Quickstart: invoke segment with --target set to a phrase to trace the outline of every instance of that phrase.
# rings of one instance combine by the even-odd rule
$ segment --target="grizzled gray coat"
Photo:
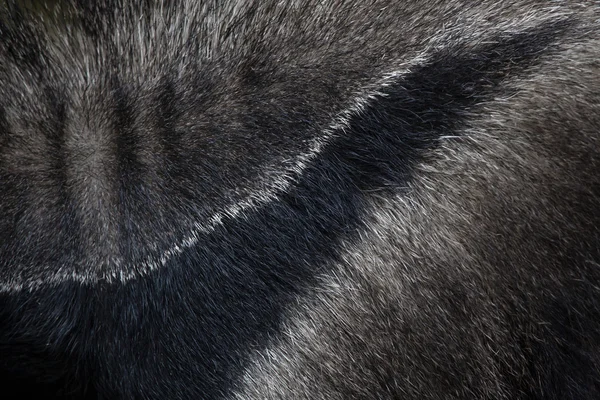
[[[589,0],[197,0],[63,0],[37,9],[7,1],[0,16],[0,379],[2,398],[135,399],[600,399],[600,2]]]

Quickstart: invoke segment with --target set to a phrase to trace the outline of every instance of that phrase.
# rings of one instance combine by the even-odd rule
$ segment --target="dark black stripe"
[[[227,219],[210,234],[201,234],[198,245],[169,260],[166,266],[147,277],[120,285],[107,285],[84,288],[69,283],[39,292],[37,296],[54,299],[49,306],[41,302],[38,313],[41,319],[52,306],[52,315],[62,306],[64,314],[79,316],[70,333],[87,339],[93,329],[93,337],[78,343],[84,354],[89,346],[99,365],[113,365],[111,374],[98,370],[93,378],[121,383],[125,392],[171,385],[162,394],[144,393],[142,397],[163,397],[177,387],[179,397],[219,398],[230,390],[239,377],[249,352],[265,345],[269,336],[276,336],[283,311],[305,288],[316,284],[315,276],[337,260],[339,241],[355,238],[361,228],[371,192],[400,191],[411,177],[411,167],[437,146],[440,135],[459,134],[470,108],[504,90],[501,82],[524,73],[565,31],[566,25],[550,24],[520,34],[497,38],[496,42],[473,50],[460,46],[438,53],[433,60],[384,90],[386,96],[380,97],[361,114],[351,119],[349,129],[309,166],[296,186],[277,201],[247,212],[241,218]],[[165,118],[175,115],[168,100],[174,97],[167,90],[163,106]],[[86,299],[73,315],[70,301],[76,292]],[[120,159],[127,160],[133,145],[123,141]],[[145,368],[147,372],[138,374],[135,367]],[[105,344],[100,351],[95,348],[97,342]],[[164,132],[169,133],[170,127],[165,121]]]
[[[169,384],[183,387],[193,381],[207,398],[216,398],[231,387],[243,362],[238,357],[265,343],[267,337],[277,331],[283,308],[306,288],[315,284],[314,277],[337,259],[336,244],[355,235],[360,230],[370,191],[401,190],[410,178],[410,169],[430,149],[436,146],[440,135],[459,134],[468,109],[502,90],[501,84],[504,80],[521,75],[564,31],[565,26],[558,24],[530,30],[522,34],[497,38],[496,42],[472,51],[460,47],[438,54],[431,63],[418,69],[384,91],[386,96],[380,98],[350,122],[350,129],[309,167],[298,184],[278,201],[236,219],[227,220],[212,233],[200,236],[200,244],[169,261],[166,267],[149,277],[126,285],[107,288],[106,296],[121,298],[96,316],[102,319],[121,313],[118,333],[131,340],[135,338],[140,347],[124,354],[119,347],[107,350],[107,359],[130,360],[122,363],[124,368],[133,363],[145,344],[156,340],[155,334],[172,341],[172,348],[159,350],[184,362],[191,356],[197,369],[189,373],[172,365],[159,373],[168,375]],[[182,350],[176,337],[192,335],[195,339],[186,344],[194,349]],[[139,299],[148,297],[143,311],[127,312],[127,304],[141,304]],[[162,321],[150,328],[144,322],[150,315]],[[178,327],[166,332],[155,326]]]
[[[60,234],[52,239],[56,242],[56,252],[53,256],[57,263],[63,263],[74,264],[74,260],[80,259],[83,254],[80,234],[82,225],[80,216],[77,212],[68,172],[72,156],[67,148],[67,129],[69,116],[67,110],[69,106],[64,89],[49,86],[44,89],[44,101],[47,106],[48,112],[42,118],[38,127],[48,145],[48,152],[46,156],[50,158],[51,174],[51,179],[57,194],[55,207],[52,208],[56,214],[53,218],[49,216],[50,232],[54,231]]]

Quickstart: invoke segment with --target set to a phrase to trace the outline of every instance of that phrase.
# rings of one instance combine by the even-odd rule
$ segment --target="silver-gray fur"
[[[0,379],[7,396],[81,399],[600,399],[600,3],[594,1],[316,0],[205,0],[69,0],[47,5],[46,12],[34,12],[7,1],[0,18]]]

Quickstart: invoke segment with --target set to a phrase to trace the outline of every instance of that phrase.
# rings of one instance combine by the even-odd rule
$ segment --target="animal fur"
[[[142,399],[600,399],[600,4],[594,1],[490,0],[477,1],[437,0],[201,0],[70,0],[48,4],[41,13],[8,1],[0,18],[0,376],[4,398]]]

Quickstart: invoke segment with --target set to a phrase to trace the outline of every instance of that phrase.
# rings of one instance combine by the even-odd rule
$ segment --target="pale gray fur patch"
[[[276,172],[270,180],[262,179],[261,188],[244,199],[213,215],[205,222],[196,222],[192,231],[182,240],[160,255],[159,260],[150,259],[135,268],[122,268],[118,261],[107,256],[109,261],[117,264],[118,268],[108,275],[98,275],[90,271],[86,273],[58,272],[49,276],[24,282],[8,282],[0,283],[0,292],[13,292],[26,289],[31,290],[42,285],[55,285],[65,281],[73,281],[91,285],[99,280],[124,283],[131,279],[144,275],[165,265],[168,260],[197,244],[199,233],[209,233],[226,218],[238,218],[245,210],[259,207],[278,198],[279,194],[285,192],[301,174],[311,160],[317,157],[333,136],[346,129],[349,119],[353,116],[361,113],[368,104],[379,94],[379,90],[394,80],[410,72],[412,67],[418,66],[426,60],[426,56],[419,54],[413,59],[401,65],[402,69],[388,73],[374,84],[369,86],[377,89],[366,89],[352,100],[351,104],[334,118],[332,124],[318,137],[311,143],[307,152],[299,155],[287,170]],[[79,168],[92,169],[81,176],[98,176],[98,183],[87,182],[86,188],[97,189],[97,193],[83,193],[82,203],[92,207],[98,202],[106,201],[102,196],[111,191],[101,186],[104,180],[99,175],[105,174],[107,159],[98,159],[103,143],[93,143],[88,136],[80,137],[92,127],[81,128],[81,132],[73,135],[74,140],[81,140],[85,147],[94,146],[90,151],[91,156],[83,153],[78,155],[83,159]],[[108,239],[91,234],[105,232],[111,217],[106,214],[105,220],[90,229],[90,245]],[[107,210],[111,208],[105,205],[93,210],[84,210],[85,213],[102,218],[100,210]],[[80,176],[75,172],[73,176]]]
[[[106,228],[115,216],[83,210],[86,215],[97,214],[98,224],[90,226],[88,238],[92,242],[102,241],[105,245],[103,254],[91,259],[95,261],[101,259],[103,263],[111,264],[109,268],[81,268],[77,270],[63,268],[53,271],[48,268],[40,268],[40,275],[23,280],[17,276],[0,284],[0,292],[13,292],[25,289],[31,290],[42,285],[55,285],[66,280],[89,284],[102,281],[123,283],[164,266],[168,260],[197,243],[199,234],[209,232],[219,225],[224,217],[238,218],[247,210],[254,209],[276,199],[290,187],[307,166],[336,134],[343,134],[350,117],[358,114],[377,97],[382,95],[381,90],[410,72],[413,67],[425,64],[432,52],[456,42],[469,46],[476,46],[500,33],[515,33],[549,21],[562,20],[573,12],[567,7],[530,8],[509,4],[498,5],[494,2],[483,2],[470,9],[453,9],[454,4],[438,5],[448,8],[448,17],[443,30],[427,37],[427,41],[419,44],[421,49],[396,62],[394,71],[384,71],[379,79],[374,80],[358,90],[345,108],[332,117],[332,123],[312,141],[305,153],[299,155],[285,170],[265,171],[265,176],[257,178],[256,188],[247,196],[231,204],[204,221],[194,221],[192,231],[159,255],[151,255],[142,263],[134,266],[125,264],[111,253],[110,238],[99,233],[114,231]],[[158,60],[172,56],[168,52],[177,46],[154,46],[147,48],[142,32],[156,37],[183,42],[191,32],[195,18],[215,12],[214,9],[197,10],[198,4],[186,2],[187,6],[194,8],[187,15],[194,16],[179,23],[185,27],[176,33],[168,30],[175,24],[168,18],[181,18],[181,13],[165,16],[160,13],[152,14],[156,17],[146,26],[146,21],[141,18],[132,29],[140,33],[138,42],[127,41],[127,46],[140,46],[133,52],[136,61],[153,58]],[[73,77],[75,87],[88,87],[98,74],[101,65],[97,63],[101,56],[90,58],[87,52],[80,53],[77,48],[82,49],[89,45],[84,36],[75,34],[68,45],[52,47],[51,51],[57,51],[56,57],[81,68],[81,75]],[[99,200],[98,209],[109,210],[111,200],[105,199],[107,191],[98,186],[98,196],[86,195],[81,203],[90,206]],[[205,55],[210,59],[219,48],[227,48],[227,43],[221,43],[216,36]],[[98,171],[108,165],[110,160],[94,163]],[[151,66],[155,64],[143,62],[132,64],[132,68]],[[116,35],[123,35],[123,40],[116,36],[115,41],[118,45],[129,36],[116,31]],[[512,7],[519,7],[518,17],[514,18]],[[246,3],[234,3],[235,7],[247,7]],[[165,54],[150,54],[150,51],[165,51]],[[495,15],[492,22],[487,15]],[[80,98],[79,103],[85,103],[85,98]],[[132,69],[131,76],[137,76]],[[235,15],[239,11],[230,11]],[[223,21],[215,16],[215,20]]]

